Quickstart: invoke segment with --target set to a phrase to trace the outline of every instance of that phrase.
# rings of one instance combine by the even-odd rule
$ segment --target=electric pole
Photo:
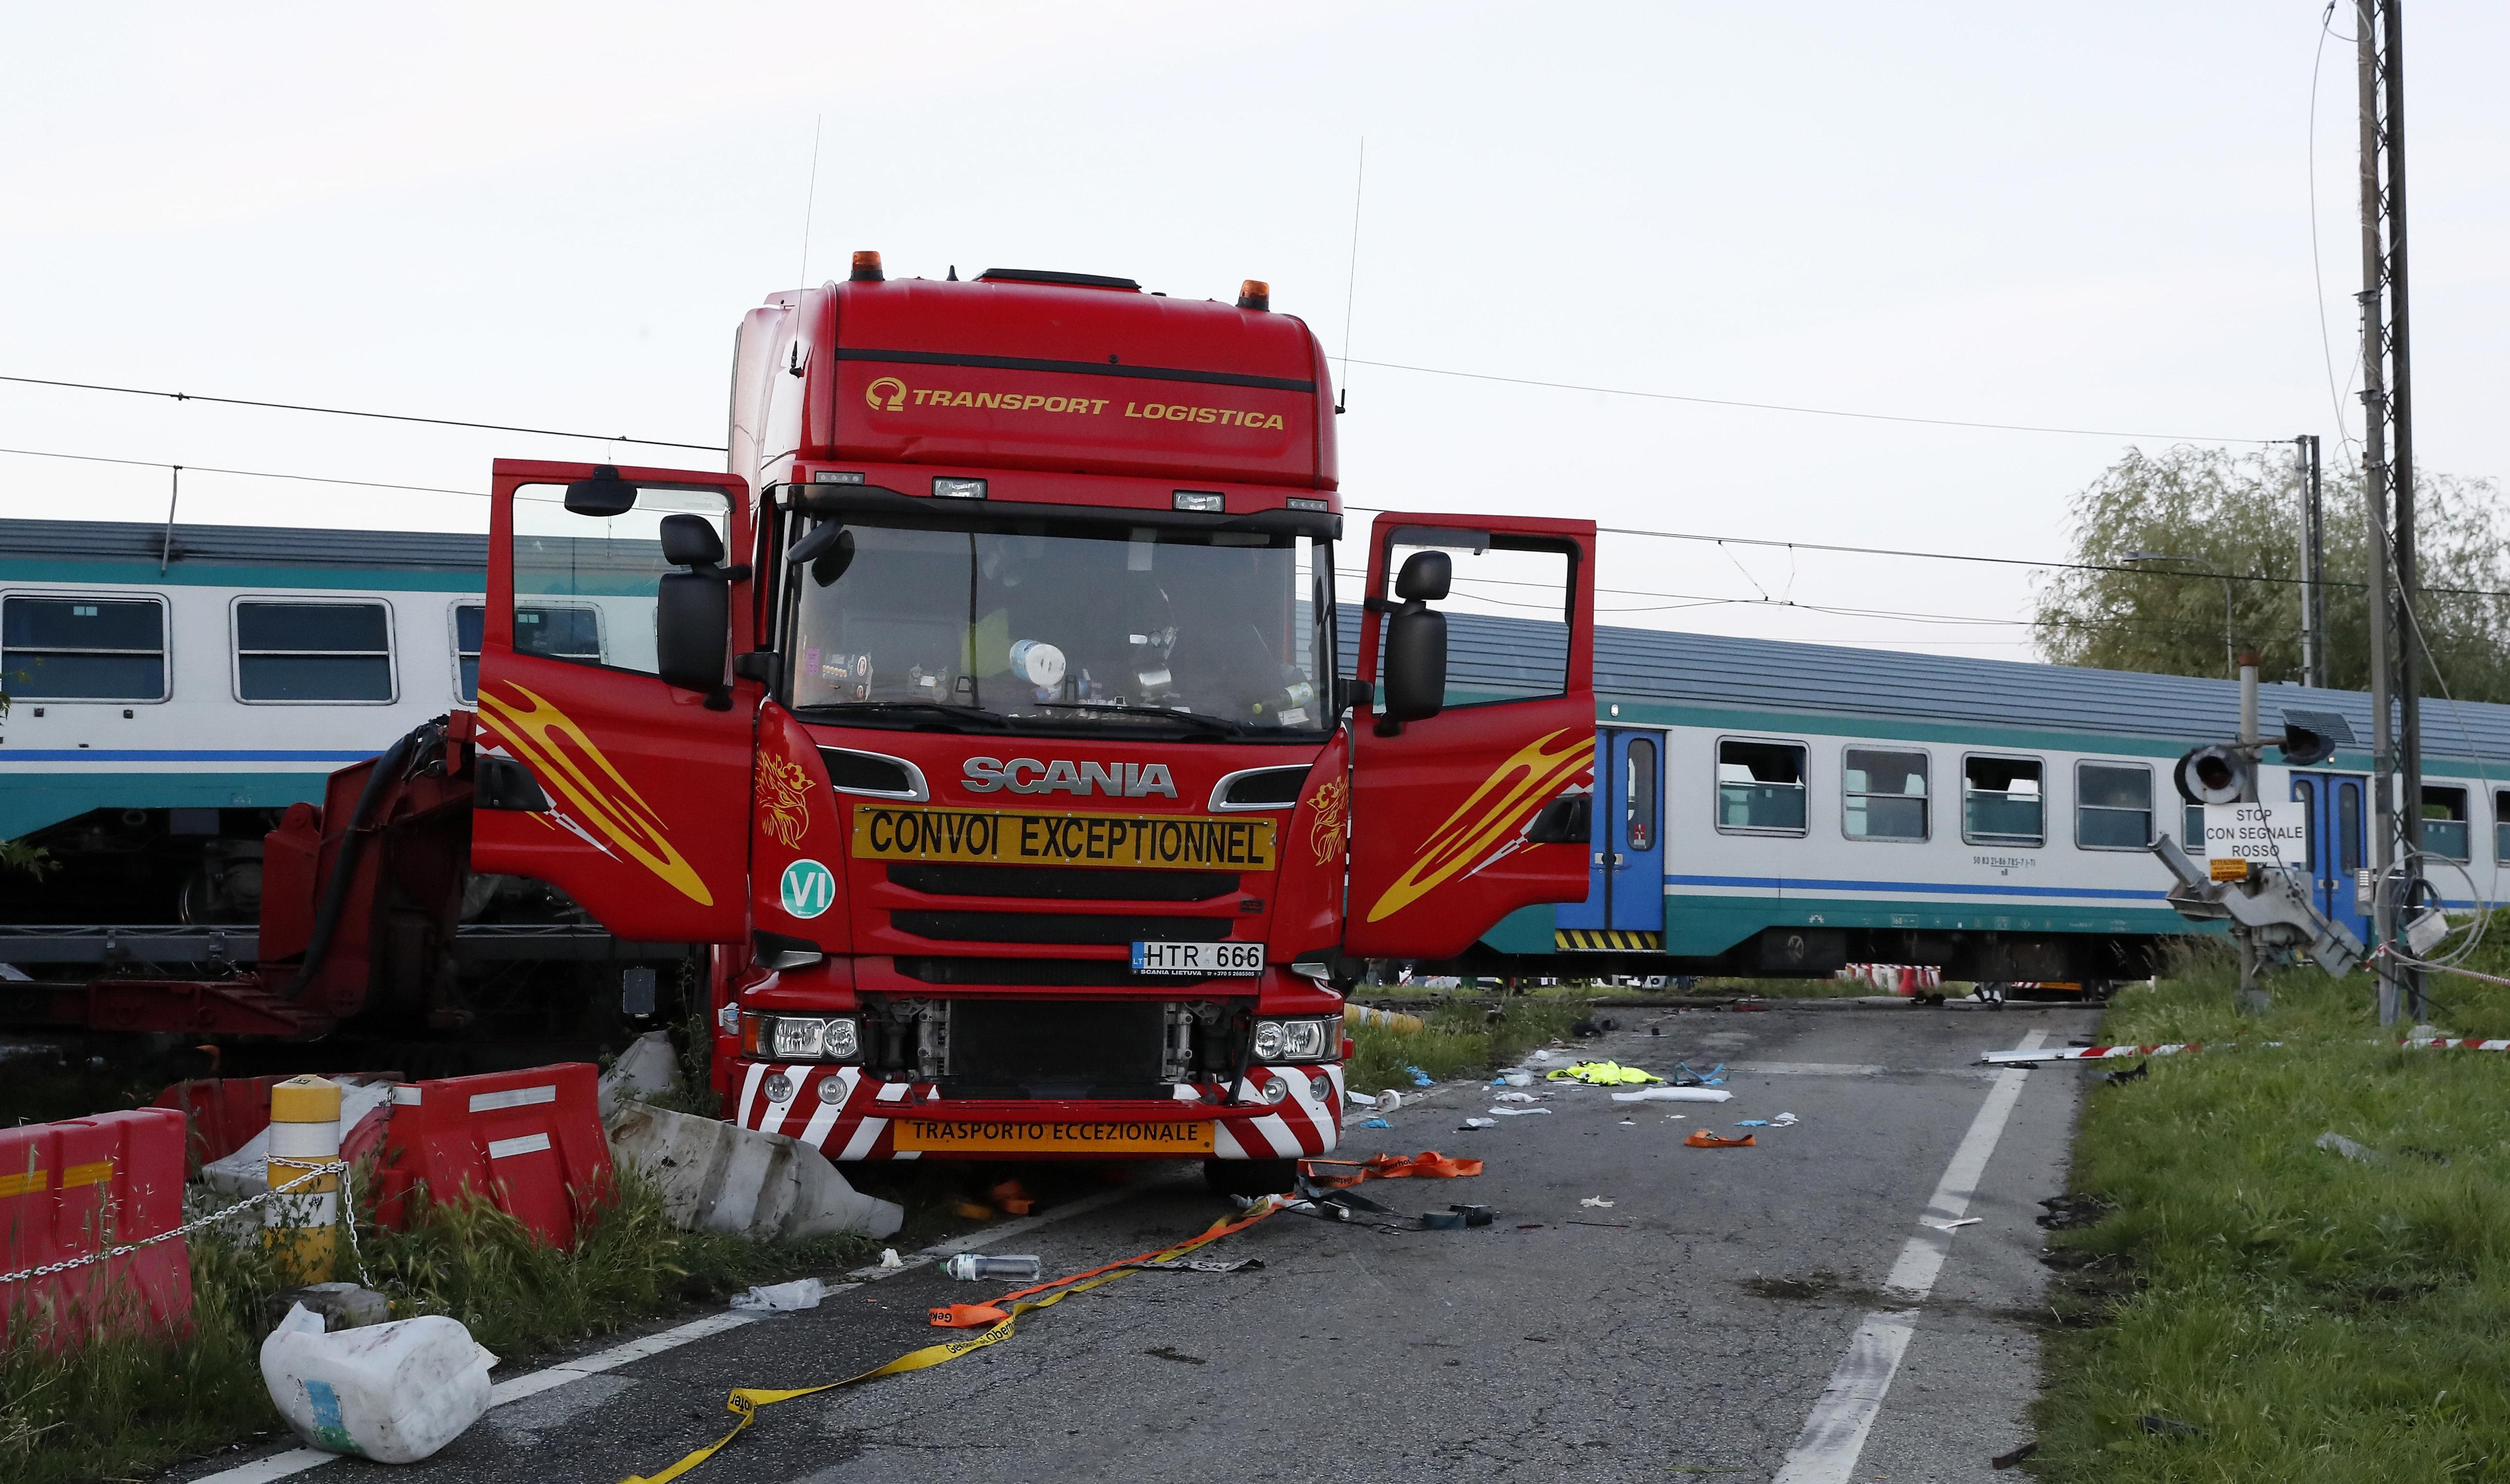
[[[2364,483],[2371,540],[2370,613],[2377,800],[2375,929],[2381,947],[2394,947],[2403,908],[2416,899],[2420,884],[2422,806],[2418,689],[2419,611],[2415,553],[2415,499],[2412,440],[2401,0],[2356,0],[2363,288],[2361,292],[2365,426]],[[2383,955],[2378,960],[2380,1023],[2393,1024],[2402,1010],[2423,1020],[2422,975]]]
[[[2305,434],[2294,439],[2302,464],[2300,590],[2301,615],[2301,683],[2308,688],[2326,688],[2328,680],[2325,599],[2324,544],[2320,437]]]

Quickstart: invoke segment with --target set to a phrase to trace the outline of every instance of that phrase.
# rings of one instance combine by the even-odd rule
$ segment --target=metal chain
[[[345,1160],[304,1165],[294,1161],[278,1161],[305,1169],[306,1173],[272,1189],[161,1234],[82,1256],[0,1275],[0,1285],[41,1277],[137,1252],[147,1247],[187,1235],[218,1223],[239,1212],[283,1197],[324,1174],[341,1174],[344,1194],[348,1193],[349,1165]],[[353,1254],[358,1254],[353,1207],[349,1222]],[[361,1277],[365,1277],[361,1254],[358,1258]]]

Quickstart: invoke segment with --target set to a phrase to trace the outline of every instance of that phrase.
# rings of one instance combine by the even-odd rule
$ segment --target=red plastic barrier
[[[55,1263],[171,1231],[181,1224],[185,1167],[185,1119],[179,1112],[151,1108],[0,1130],[0,1275]],[[193,1307],[187,1245],[174,1238],[130,1254],[45,1276],[0,1283],[0,1310],[11,1332],[32,1333],[47,1347],[57,1347],[98,1332],[184,1326]]]
[[[282,1077],[187,1080],[168,1086],[152,1106],[180,1110],[190,1118],[187,1174],[197,1177],[202,1166],[234,1153],[270,1124],[270,1089]],[[384,1125],[391,1113],[388,1107],[343,1132],[343,1156],[354,1161],[380,1146]],[[399,1072],[336,1074],[330,1078],[346,1086],[400,1079]]]
[[[612,1195],[612,1163],[596,1106],[597,1070],[590,1064],[571,1063],[518,1071],[402,1084],[394,1090],[395,1107],[376,1172],[378,1223],[398,1229],[407,1221],[407,1195],[424,1182],[433,1200],[451,1200],[466,1191],[484,1193],[496,1206],[559,1247],[573,1246],[579,1225]]]

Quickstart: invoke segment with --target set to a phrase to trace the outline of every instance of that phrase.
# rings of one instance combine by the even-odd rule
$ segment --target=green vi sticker
[[[785,911],[796,918],[809,919],[822,914],[833,905],[836,889],[833,876],[827,867],[814,859],[795,859],[784,869],[780,886],[780,902]]]

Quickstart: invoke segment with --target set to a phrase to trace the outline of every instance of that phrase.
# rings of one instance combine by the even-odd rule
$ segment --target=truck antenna
[[[798,316],[801,296],[807,289],[807,273],[808,253],[816,204],[816,189],[824,113],[815,116],[813,153],[806,198],[805,229],[802,238],[801,264],[797,276],[797,286],[794,303]],[[798,329],[792,345],[789,373],[797,377],[802,374],[799,359],[799,336]]]
[[[1337,388],[1336,415],[1346,412],[1352,305],[1355,294],[1355,273],[1365,164],[1365,139],[1363,135],[1359,141],[1358,164],[1354,189],[1353,226],[1347,274],[1345,335],[1342,361],[1343,385]]]

